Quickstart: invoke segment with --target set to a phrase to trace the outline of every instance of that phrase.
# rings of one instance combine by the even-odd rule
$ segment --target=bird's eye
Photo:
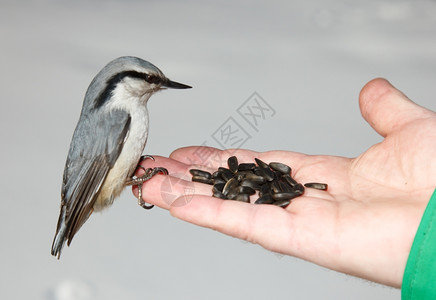
[[[159,84],[160,82],[160,78],[154,75],[147,75],[146,80],[148,83],[153,84]]]

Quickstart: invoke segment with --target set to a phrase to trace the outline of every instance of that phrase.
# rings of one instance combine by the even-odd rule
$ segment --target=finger
[[[367,83],[362,89],[360,93],[359,100],[360,109],[363,117],[378,133],[384,137],[406,124],[414,120],[425,117],[428,117],[431,112],[424,108],[419,106],[409,99],[386,80],[381,78],[377,78]]]
[[[149,159],[141,161],[140,165],[146,169],[148,168],[161,167],[168,170],[169,175],[157,174],[142,184],[142,197],[144,201],[158,206],[163,208],[167,208],[171,205],[175,205],[174,201],[181,197],[180,201],[189,196],[195,193],[202,194],[211,194],[212,187],[209,185],[191,182],[191,175],[189,172],[190,166],[175,160],[169,158],[158,156],[154,156],[154,160]],[[133,185],[132,188],[133,193],[137,198],[138,194],[138,185]],[[139,177],[144,174],[144,169],[138,168],[136,175]]]
[[[150,159],[147,159],[140,162],[140,165],[145,168],[149,168],[162,167],[168,170],[169,174],[173,175],[174,176],[183,177],[183,174],[189,174],[189,165],[186,164],[179,161],[164,157],[160,156],[153,156],[154,160]],[[141,168],[138,168],[136,174],[137,176],[141,176],[144,172]]]
[[[210,197],[195,195],[185,206],[171,207],[170,211],[173,216],[197,225],[213,229],[225,234],[248,241],[253,243],[260,244],[267,249],[280,252],[284,252],[288,245],[292,244],[293,238],[292,231],[294,228],[292,215],[286,209],[271,205],[255,205],[236,201],[224,200]]]
[[[232,156],[236,156],[241,162],[253,161],[254,157],[258,157],[259,153],[254,151],[247,150],[241,149],[231,149],[221,150],[216,148],[205,146],[191,146],[189,147],[180,148],[171,153],[170,158],[174,159],[186,164],[195,165],[202,165],[210,167],[215,169],[221,166],[226,166],[228,158]]]
[[[167,175],[158,175],[143,183],[142,188],[142,197],[145,202],[158,206],[162,208],[168,209],[172,206],[183,206],[190,202],[194,194],[201,195],[212,195],[212,186],[191,181],[190,178]],[[133,192],[136,197],[138,196],[138,186],[133,186]]]
[[[190,147],[185,147],[177,149],[171,153],[169,157],[172,159],[177,160],[183,163],[191,165],[196,165],[194,164],[202,165],[208,162],[218,162],[220,165],[222,161],[223,151],[212,147],[204,146],[188,146]]]
[[[278,150],[265,152],[259,152],[243,149],[230,149],[222,150],[205,146],[192,146],[176,149],[170,156],[170,158],[185,164],[190,164],[192,166],[198,165],[206,167],[209,171],[213,171],[222,166],[227,166],[227,161],[230,156],[237,156],[239,163],[246,162],[255,162],[254,159],[258,158],[268,163],[273,161],[280,162],[287,164],[293,168],[299,168],[302,164],[306,162],[309,156],[300,153],[288,151],[282,151]]]

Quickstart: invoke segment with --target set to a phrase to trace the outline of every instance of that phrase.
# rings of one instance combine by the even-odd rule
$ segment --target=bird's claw
[[[142,155],[140,158],[139,163],[143,161],[149,158],[150,159],[154,161],[155,161],[154,157],[150,155]],[[138,168],[139,166],[139,165],[138,163]]]
[[[142,197],[142,186],[144,182],[149,180],[154,176],[160,173],[164,175],[168,175],[168,170],[162,167],[147,168],[146,170],[142,165],[138,165],[137,168],[139,168],[143,169],[145,173],[142,176],[138,177],[134,175],[131,179],[126,182],[126,185],[137,185],[138,189],[138,205],[145,209],[150,209],[154,207],[154,205],[149,204],[144,201]],[[145,156],[142,156],[140,161],[144,160],[148,158],[154,159],[153,157],[148,155],[143,155]]]

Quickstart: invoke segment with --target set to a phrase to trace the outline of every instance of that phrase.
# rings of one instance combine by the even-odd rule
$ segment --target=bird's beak
[[[191,88],[193,87],[184,84],[169,80],[168,80],[160,85],[167,88],[180,89],[186,89]]]

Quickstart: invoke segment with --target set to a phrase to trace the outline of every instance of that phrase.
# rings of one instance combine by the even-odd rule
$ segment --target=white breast
[[[146,94],[139,98],[123,88],[116,88],[112,97],[116,99],[106,109],[122,109],[129,113],[131,117],[130,129],[126,138],[121,152],[114,166],[109,172],[103,184],[98,197],[94,206],[94,210],[98,211],[113,203],[114,199],[119,196],[125,186],[126,180],[132,176],[137,166],[139,159],[143,152],[148,136],[148,113],[146,103],[150,95]]]

